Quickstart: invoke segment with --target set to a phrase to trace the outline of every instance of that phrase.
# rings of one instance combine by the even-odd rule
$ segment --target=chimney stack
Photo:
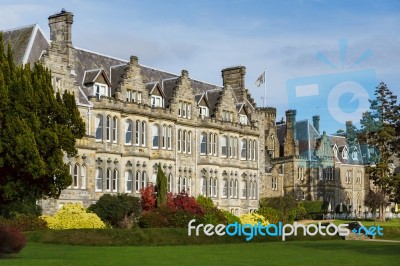
[[[318,133],[320,132],[319,129],[320,116],[319,115],[315,115],[312,117],[313,121],[313,127],[316,129]]]
[[[284,147],[284,156],[286,156],[295,155],[295,151],[296,131],[296,110],[290,110],[286,111],[286,137]]]
[[[237,67],[226,68],[222,70],[223,86],[230,85],[233,90],[239,102],[243,102],[246,96],[245,95],[245,80],[246,68],[243,66],[235,66]]]
[[[72,37],[71,35],[72,31],[73,17],[73,13],[69,12],[62,8],[61,12],[48,17],[48,22],[50,29],[50,38],[52,42],[57,42],[61,47],[64,45],[72,45]]]

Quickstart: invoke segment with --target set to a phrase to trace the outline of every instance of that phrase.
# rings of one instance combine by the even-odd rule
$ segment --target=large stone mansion
[[[369,181],[365,175],[362,148],[349,146],[345,136],[328,136],[319,130],[317,115],[313,119],[313,124],[307,121],[296,121],[296,110],[286,111],[286,121],[276,123],[276,108],[258,108],[245,85],[246,68],[241,66],[222,69],[222,85],[215,85],[189,78],[189,72],[184,70],[178,75],[140,65],[136,56],[132,56],[126,61],[75,47],[72,41],[73,13],[64,11],[49,17],[50,41],[45,37],[38,25],[34,25],[3,31],[4,42],[11,44],[16,64],[25,64],[40,61],[51,70],[54,90],[60,91],[67,90],[75,94],[78,108],[86,125],[86,137],[77,141],[78,154],[72,158],[65,156],[65,162],[71,166],[72,185],[63,191],[59,199],[47,199],[40,201],[45,213],[52,213],[66,202],[80,202],[87,206],[95,202],[103,193],[128,193],[139,197],[141,188],[155,182],[158,163],[168,177],[168,191],[176,193],[185,191],[191,195],[205,195],[211,197],[217,206],[237,214],[247,213],[257,209],[260,197],[280,196],[293,191],[299,200],[323,199],[335,206],[342,203],[356,210],[363,208],[365,195],[369,188]]]

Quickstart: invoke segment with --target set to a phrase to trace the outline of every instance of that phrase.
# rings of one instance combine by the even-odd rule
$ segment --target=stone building
[[[258,198],[284,195],[292,190],[299,200],[323,199],[335,206],[341,203],[358,207],[363,205],[363,198],[368,185],[359,149],[350,148],[344,136],[329,136],[319,132],[318,117],[313,117],[313,123],[307,121],[296,121],[296,110],[286,111],[286,122],[276,123],[276,108],[258,108],[245,85],[246,68],[241,66],[222,69],[222,86],[192,79],[185,69],[179,75],[140,65],[137,56],[132,56],[127,60],[120,59],[75,47],[72,36],[73,14],[64,10],[47,18],[50,29],[50,41],[46,38],[39,26],[35,25],[3,31],[4,44],[10,43],[16,64],[41,62],[51,70],[54,90],[62,92],[66,90],[74,93],[79,111],[86,125],[86,136],[75,143],[79,153],[73,158],[65,157],[65,162],[71,166],[72,185],[63,191],[59,199],[48,199],[40,201],[45,213],[52,213],[67,202],[79,202],[87,206],[95,202],[105,193],[128,193],[138,197],[141,188],[155,182],[158,164],[160,164],[168,179],[168,191],[176,193],[184,191],[194,196],[203,195],[211,197],[217,206],[238,215],[258,209]]]
[[[258,109],[245,85],[245,66],[222,69],[223,87],[192,79],[185,69],[178,75],[140,65],[136,56],[131,56],[129,61],[119,59],[74,47],[72,36],[73,14],[64,10],[49,17],[50,41],[46,40],[41,29],[36,25],[10,30],[3,32],[5,43],[10,42],[14,51],[16,63],[22,64],[40,61],[51,70],[55,91],[67,90],[75,94],[78,108],[86,125],[86,137],[77,141],[78,154],[72,158],[65,157],[65,162],[71,166],[72,185],[63,192],[58,200],[48,199],[41,202],[45,213],[51,213],[67,202],[80,202],[87,206],[96,201],[103,193],[127,193],[138,196],[141,188],[155,182],[158,163],[168,177],[168,191],[176,193],[185,191],[191,195],[205,195],[211,197],[216,205],[235,214],[247,213],[258,208],[260,182],[263,178],[265,135],[264,128],[275,128],[275,108]]]

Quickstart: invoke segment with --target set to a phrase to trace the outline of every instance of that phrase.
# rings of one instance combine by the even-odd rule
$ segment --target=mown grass
[[[310,265],[398,265],[400,245],[399,243],[385,243],[361,241],[336,241],[303,241],[277,242],[207,245],[171,246],[113,247],[77,246],[31,243],[20,253],[8,258],[0,260],[0,265],[72,265],[76,266],[83,265],[200,265]]]

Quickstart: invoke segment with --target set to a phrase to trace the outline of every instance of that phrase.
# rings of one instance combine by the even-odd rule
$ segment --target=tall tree
[[[29,65],[19,66],[14,65],[10,47],[5,55],[2,37],[0,33],[0,210],[6,204],[25,199],[39,199],[45,197],[58,197],[62,190],[69,186],[72,180],[69,171],[69,166],[63,162],[64,152],[71,156],[76,155],[75,140],[84,136],[85,132],[85,126],[80,116],[74,100],[74,96],[67,92],[62,95],[55,94],[51,82],[51,73],[40,64],[35,64],[32,69]]]
[[[385,220],[385,214],[386,204],[393,199],[397,191],[400,179],[399,175],[394,173],[390,167],[391,157],[400,155],[400,151],[399,147],[400,143],[399,133],[400,119],[400,106],[397,102],[397,96],[392,93],[388,88],[386,84],[382,82],[377,87],[375,93],[375,99],[370,100],[370,110],[364,113],[361,122],[362,128],[359,137],[361,143],[365,143],[371,145],[377,149],[377,156],[374,156],[373,160],[367,170],[375,186],[375,190],[381,194],[385,200],[381,202],[379,209],[381,222]]]
[[[158,166],[157,178],[156,182],[157,192],[157,207],[166,206],[167,202],[167,178],[162,170],[161,165],[161,163],[159,163]]]

